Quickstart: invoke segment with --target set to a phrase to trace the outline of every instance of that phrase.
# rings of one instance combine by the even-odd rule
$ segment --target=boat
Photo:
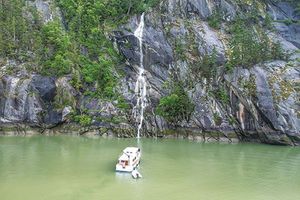
[[[116,171],[121,172],[131,172],[137,168],[140,162],[141,156],[141,152],[140,148],[134,147],[126,147],[123,151],[121,156],[120,156],[116,165]]]
[[[142,176],[135,168],[131,173],[132,177],[135,179],[142,178]]]

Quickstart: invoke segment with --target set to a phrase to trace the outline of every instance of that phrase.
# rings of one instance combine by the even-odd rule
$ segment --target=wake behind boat
[[[140,148],[134,147],[128,147],[124,149],[122,155],[120,156],[116,165],[116,171],[121,172],[131,172],[139,165],[141,157],[141,152]]]

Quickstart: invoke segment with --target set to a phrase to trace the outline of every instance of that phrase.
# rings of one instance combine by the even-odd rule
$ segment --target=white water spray
[[[140,22],[137,28],[134,33],[134,36],[139,40],[140,56],[140,61],[138,70],[139,70],[135,88],[135,94],[137,98],[137,102],[135,107],[133,109],[133,114],[138,124],[138,129],[137,138],[140,138],[140,132],[143,124],[144,116],[144,110],[146,106],[146,100],[147,92],[146,87],[147,89],[146,81],[146,79],[144,67],[143,40],[144,22],[144,12],[141,16]]]

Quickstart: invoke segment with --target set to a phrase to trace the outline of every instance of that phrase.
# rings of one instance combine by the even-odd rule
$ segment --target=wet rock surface
[[[292,5],[287,2],[273,2],[272,0],[270,4],[269,4],[267,9],[268,13],[275,22],[274,23],[275,28],[280,35],[285,39],[290,42],[298,48],[300,48],[300,24],[298,23],[292,23],[293,20],[299,20],[300,16]]]
[[[274,22],[276,31],[270,37],[282,44],[284,50],[291,53],[294,60],[291,64],[284,61],[277,61],[259,64],[251,69],[238,68],[233,72],[220,77],[230,97],[230,102],[225,104],[216,97],[207,95],[212,86],[204,79],[199,81],[194,88],[188,91],[195,104],[195,111],[189,123],[181,123],[181,127],[195,128],[204,131],[235,132],[241,140],[252,141],[259,141],[274,144],[299,144],[299,94],[299,90],[295,89],[299,79],[299,65],[297,52],[298,48],[298,34],[297,25],[287,26],[283,23],[279,23],[281,28]],[[178,69],[182,82],[191,76],[188,70],[189,66],[184,62],[179,61],[174,54],[175,48],[172,42],[178,38],[187,43],[185,38],[189,35],[196,35],[193,41],[197,45],[200,56],[208,53],[212,53],[213,49],[217,49],[217,60],[221,65],[225,63],[225,52],[227,47],[224,42],[225,34],[209,27],[203,20],[212,14],[217,7],[223,10],[228,20],[232,19],[239,10],[236,4],[230,1],[223,1],[219,3],[208,1],[166,1],[160,9],[167,12],[158,16],[155,12],[147,15],[146,27],[151,27],[146,29],[144,40],[145,44],[159,43],[167,49],[172,48],[173,56],[167,51],[159,51],[158,47],[144,45],[145,54],[153,49],[160,53],[160,60],[166,60],[161,58],[170,58],[169,62],[159,62],[154,64],[145,59],[145,67],[147,71],[147,79],[150,84],[149,99],[152,99],[145,126],[145,130],[167,130],[172,127],[165,122],[159,123],[151,115],[150,110],[156,107],[158,99],[166,93],[163,83],[170,78],[171,70]],[[285,19],[290,17],[295,18],[293,9],[287,4],[270,5],[278,17]],[[133,67],[136,63],[132,60],[138,60],[138,53],[128,54],[125,45],[118,43],[120,48],[127,60]],[[132,31],[138,22],[138,18],[132,18],[128,25]],[[165,37],[148,37],[149,33],[153,35],[163,33]],[[136,47],[136,40],[126,40],[131,46]],[[123,31],[123,35],[133,35],[127,31]],[[151,31],[152,27],[155,27],[155,32]],[[280,68],[285,73],[279,73]],[[133,54],[136,59],[131,59]],[[153,17],[160,23],[156,23]],[[152,56],[150,60],[155,61]],[[126,74],[132,77],[131,73]]]
[[[227,0],[168,0],[161,3],[159,7],[145,14],[145,26],[143,38],[144,67],[147,84],[147,104],[142,134],[146,136],[164,137],[174,132],[181,133],[179,137],[217,140],[221,138],[228,140],[252,141],[273,144],[300,145],[300,93],[299,89],[300,77],[299,61],[300,33],[299,24],[287,24],[281,21],[289,19],[298,20],[299,16],[290,4],[270,1],[266,9],[274,21],[275,32],[269,34],[270,38],[281,43],[284,50],[291,54],[290,60],[286,61],[277,60],[258,64],[250,68],[237,67],[233,71],[225,73],[222,69],[226,61],[227,41],[228,36],[224,31],[211,28],[207,22],[207,18],[213,14],[216,9],[221,10],[226,21],[230,21],[239,13],[241,8],[233,1]],[[66,125],[70,122],[70,116],[73,111],[79,111],[83,114],[91,116],[91,127],[85,127],[77,128],[79,134],[89,133],[109,136],[114,135],[121,137],[134,137],[136,126],[130,110],[136,104],[135,85],[138,74],[138,68],[140,56],[139,42],[133,33],[140,21],[140,16],[134,16],[125,24],[119,27],[112,35],[119,51],[126,59],[123,69],[124,75],[119,80],[117,89],[128,104],[130,108],[125,111],[120,108],[118,100],[110,101],[88,96],[75,89],[71,84],[71,77],[52,78],[31,73],[21,67],[17,73],[9,74],[3,66],[0,70],[0,125],[25,124],[41,127],[43,131],[50,133],[49,126]],[[190,71],[191,65],[189,61],[194,59],[195,55],[200,57],[217,51],[218,73],[218,87],[226,91],[229,100],[223,101],[211,93],[215,87],[207,78],[201,77],[192,83],[193,87],[186,87],[189,96],[195,105],[195,110],[188,122],[183,122],[176,127],[168,123],[161,117],[155,114],[155,109],[161,97],[167,95],[169,91],[165,85],[175,73],[181,82],[188,82],[193,76]],[[43,14],[45,22],[49,19],[51,12],[48,1],[35,1],[36,5]],[[185,60],[177,56],[176,49],[179,39],[182,44],[186,55]],[[60,132],[68,132],[63,127]],[[23,64],[14,63],[15,67]]]

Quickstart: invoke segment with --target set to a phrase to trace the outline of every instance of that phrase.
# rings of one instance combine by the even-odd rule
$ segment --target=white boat
[[[142,176],[135,168],[131,173],[132,177],[135,179],[142,178]]]
[[[140,148],[134,147],[128,147],[124,149],[122,155],[120,156],[116,165],[116,171],[123,172],[131,172],[139,165],[141,156],[141,152]]]

